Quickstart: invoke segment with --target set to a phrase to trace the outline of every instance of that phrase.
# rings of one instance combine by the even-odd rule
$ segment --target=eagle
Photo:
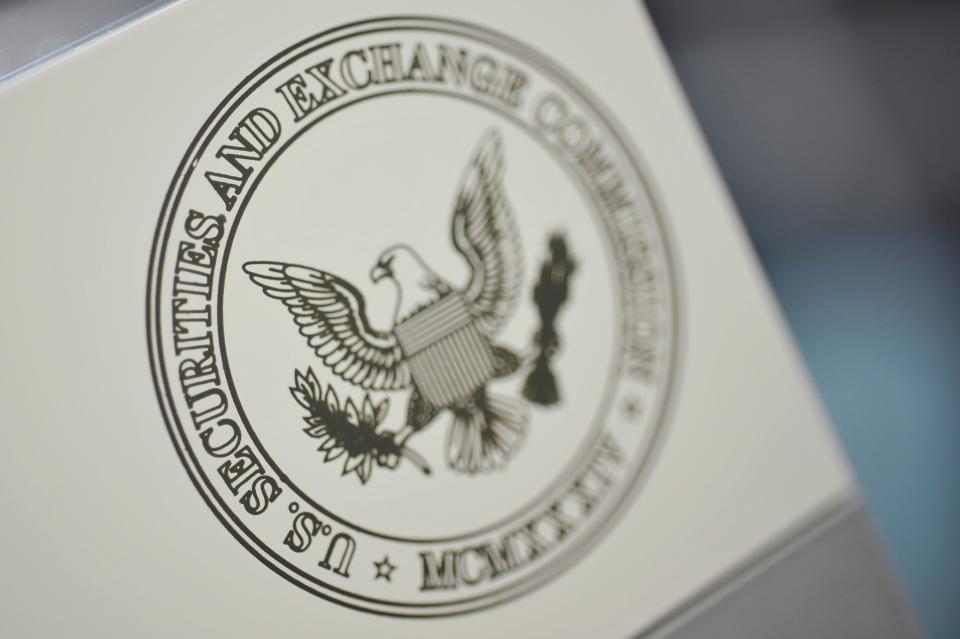
[[[504,192],[503,179],[505,167],[502,138],[497,129],[485,132],[469,159],[456,192],[450,230],[453,245],[470,270],[466,282],[458,287],[431,268],[414,248],[402,243],[383,249],[369,275],[374,285],[390,283],[397,293],[390,330],[378,330],[369,323],[361,290],[335,274],[307,266],[271,261],[249,261],[242,266],[245,273],[269,297],[282,302],[295,322],[296,328],[332,374],[366,391],[411,391],[404,426],[391,435],[401,451],[409,438],[436,421],[441,412],[453,414],[446,440],[446,462],[457,473],[474,474],[502,468],[523,441],[529,421],[526,402],[487,391],[490,381],[512,375],[521,365],[521,357],[493,339],[515,312],[523,275],[523,254],[514,214]],[[395,456],[388,463],[391,467],[399,463]]]

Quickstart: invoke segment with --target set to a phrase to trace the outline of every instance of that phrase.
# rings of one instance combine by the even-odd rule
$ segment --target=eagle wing
[[[320,359],[338,376],[365,389],[386,391],[403,389],[411,386],[411,374],[395,336],[372,328],[368,323],[362,294],[348,282],[329,273],[308,267],[277,262],[255,261],[244,264],[243,269],[254,283],[261,287],[266,296],[282,301],[292,315],[299,330]]]
[[[465,258],[471,270],[469,281],[462,292],[481,326],[489,336],[493,334],[513,315],[522,281],[522,246],[511,206],[505,196],[502,182],[504,167],[502,141],[498,131],[492,130],[483,136],[465,170],[457,194],[452,221],[452,236],[455,247]]]

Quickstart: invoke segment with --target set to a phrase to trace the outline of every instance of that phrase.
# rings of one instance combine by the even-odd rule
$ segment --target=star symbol
[[[630,421],[636,421],[642,415],[642,404],[639,398],[635,396],[628,396],[624,398],[621,408],[621,411],[624,418]]]
[[[382,561],[373,562],[376,569],[375,581],[382,578],[389,582],[392,581],[391,577],[393,572],[396,570],[396,566],[391,563],[388,555],[385,555]]]

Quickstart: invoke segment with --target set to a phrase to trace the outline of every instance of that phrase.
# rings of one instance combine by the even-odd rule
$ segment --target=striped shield
[[[455,293],[444,297],[396,325],[394,332],[410,366],[415,384],[422,396],[433,406],[444,407],[468,397],[490,379],[494,372],[494,358],[488,339],[479,329],[460,295]]]

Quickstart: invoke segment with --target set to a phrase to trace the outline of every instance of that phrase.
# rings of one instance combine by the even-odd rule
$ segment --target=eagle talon
[[[376,461],[378,465],[385,468],[394,469],[399,466],[400,458],[398,454],[391,452],[382,452],[377,455]]]
[[[404,448],[407,441],[416,431],[412,426],[407,425],[393,435],[393,440],[398,448]]]

